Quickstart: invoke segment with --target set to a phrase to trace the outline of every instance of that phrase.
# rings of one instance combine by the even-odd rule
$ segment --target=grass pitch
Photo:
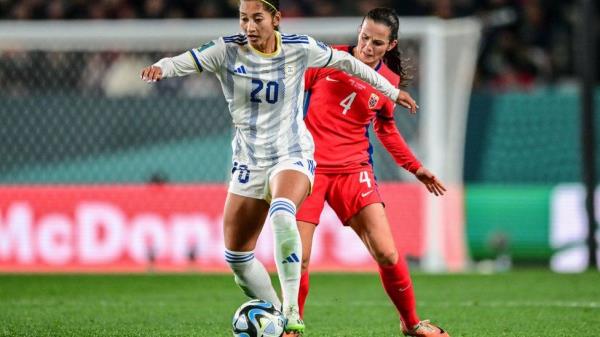
[[[0,275],[0,336],[193,336],[212,337],[231,336],[229,328],[233,312],[245,299],[235,285],[231,275],[150,275]],[[600,337],[600,273],[592,272],[576,275],[560,275],[541,270],[525,270],[495,275],[414,275],[419,313],[423,319],[430,318],[448,330],[452,337],[498,337],[503,336],[526,337]],[[385,294],[376,274],[314,274],[311,279],[311,292],[308,299],[305,319],[308,330],[304,337],[355,336],[401,336],[395,311]]]

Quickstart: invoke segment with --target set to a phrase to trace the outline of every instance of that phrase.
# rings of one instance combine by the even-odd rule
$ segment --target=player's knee
[[[297,226],[295,217],[296,211],[295,205],[289,199],[281,198],[277,198],[272,201],[269,211],[269,217],[272,223],[273,229],[275,232],[282,231],[288,231],[292,230],[297,232]]]
[[[396,264],[398,260],[398,253],[396,249],[392,249],[390,250],[379,251],[374,254],[374,255],[376,262],[380,265],[388,266]]]
[[[303,256],[301,266],[301,273],[305,273],[308,269],[309,264],[310,262],[310,258],[308,257]]]

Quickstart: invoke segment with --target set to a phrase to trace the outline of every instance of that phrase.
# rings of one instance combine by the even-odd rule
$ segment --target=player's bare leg
[[[297,221],[298,228],[302,241],[302,250],[303,254],[302,258],[301,271],[303,273],[308,271],[308,267],[310,262],[310,258],[312,249],[312,243],[315,231],[316,231],[317,225],[315,224],[303,221]]]
[[[357,234],[378,264],[389,265],[395,264],[398,260],[398,253],[384,209],[381,203],[374,203],[364,207],[354,216],[349,220],[348,224]]]
[[[405,335],[420,337],[449,337],[448,333],[427,321],[422,321],[418,318],[412,282],[405,259],[399,256],[382,203],[375,203],[365,207],[350,220],[349,224],[361,239],[379,266],[382,282],[388,295],[400,313],[402,330]]]
[[[282,290],[283,304],[283,312],[286,318],[285,332],[301,335],[305,328],[304,323],[300,317],[298,302],[298,297],[302,256],[302,245],[295,218],[296,210],[308,194],[310,186],[309,178],[301,172],[293,170],[283,170],[271,178],[270,183],[271,194],[273,198],[269,212],[275,239],[275,258]]]
[[[299,306],[300,316],[303,317],[304,309],[309,290],[309,277],[308,268],[310,261],[313,237],[317,226],[312,223],[301,221],[297,221],[302,243],[302,253],[301,277],[298,302]]]
[[[258,237],[264,224],[269,206],[266,201],[240,196],[229,192],[225,204],[223,226],[226,251],[225,258],[234,272],[236,282],[248,297],[266,300],[272,303],[278,308],[281,304],[272,285],[269,275],[261,262],[254,258],[254,251]]]

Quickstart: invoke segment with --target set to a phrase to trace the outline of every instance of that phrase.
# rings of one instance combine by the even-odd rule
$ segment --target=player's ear
[[[388,51],[392,50],[396,48],[398,44],[398,40],[394,40],[392,41],[391,41],[387,49],[387,51]]]
[[[279,27],[282,16],[280,11],[277,11],[273,17],[273,25],[276,30]]]

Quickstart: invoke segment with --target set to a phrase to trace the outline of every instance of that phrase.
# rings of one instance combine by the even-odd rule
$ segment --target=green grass
[[[0,336],[197,336],[210,337],[231,336],[229,329],[231,315],[244,298],[229,275],[192,275],[0,275]],[[496,275],[413,275],[421,318],[430,318],[451,332],[451,336],[496,337],[504,336],[527,337],[547,337],[558,336],[573,337],[600,337],[600,272],[575,275],[560,275],[540,270],[527,270]],[[305,318],[308,330],[305,337],[330,336],[372,336],[376,337],[399,336],[398,319],[375,274],[314,274],[311,279],[311,293],[308,300]]]

